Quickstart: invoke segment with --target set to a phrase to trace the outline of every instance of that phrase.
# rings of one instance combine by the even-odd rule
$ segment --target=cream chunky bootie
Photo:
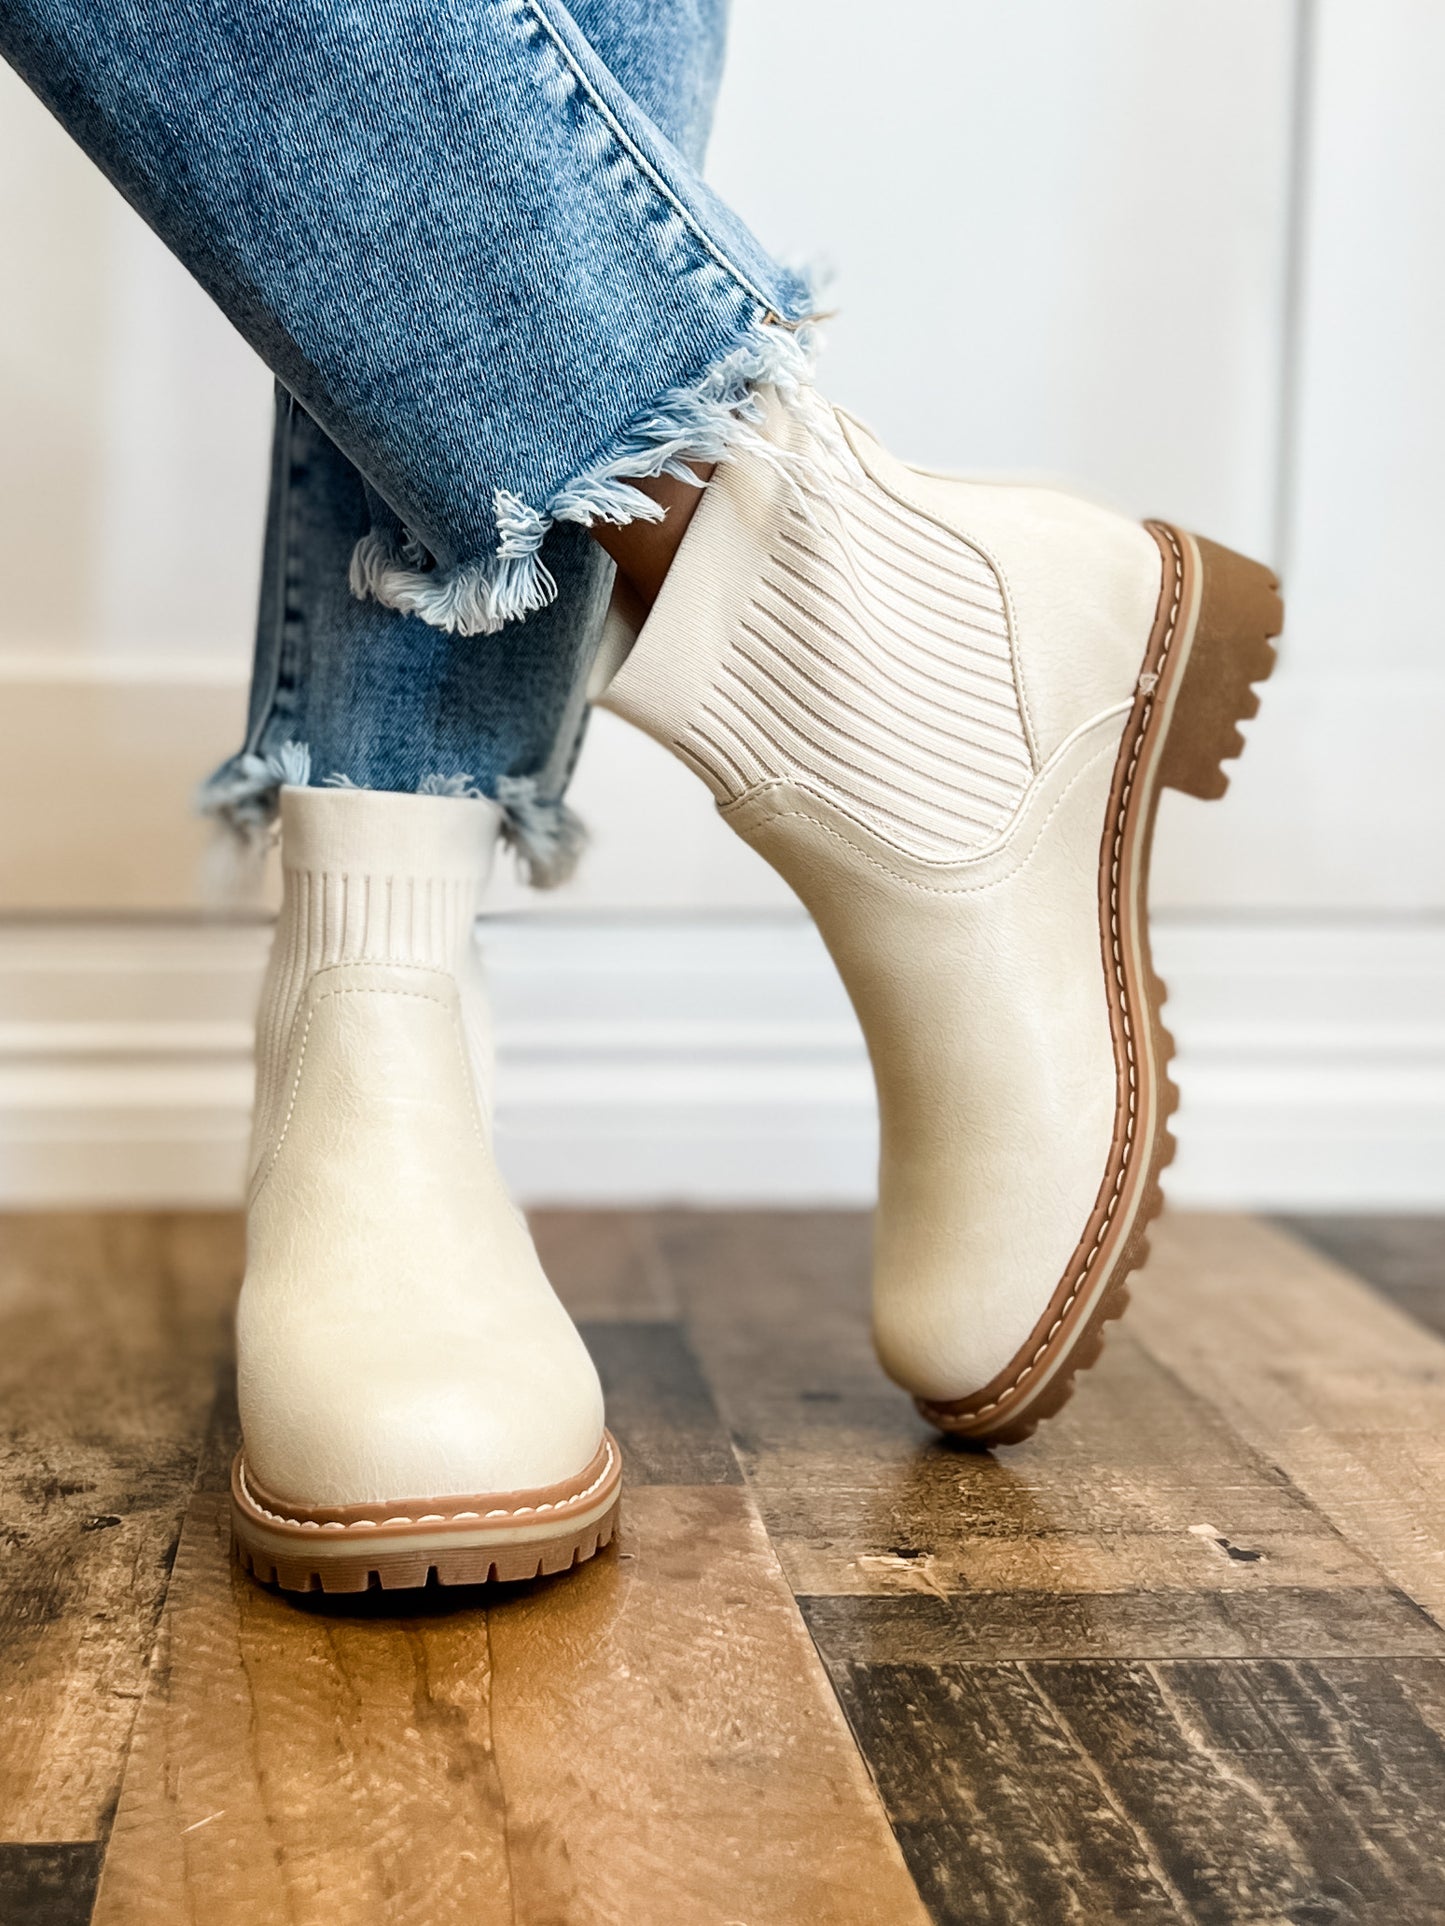
[[[1065,1401],[1075,1371],[1097,1355],[1104,1321],[1122,1310],[1173,1143],[1165,1123],[1174,1103],[1146,921],[1149,853],[1159,789],[1167,784],[1206,798],[1224,793],[1220,763],[1243,747],[1235,722],[1258,706],[1249,684],[1269,674],[1282,609],[1269,571],[1167,525],[1142,525],[1047,488],[979,483],[903,467],[858,424],[808,396],[798,409],[768,404],[767,449],[720,467],[703,495],[651,614],[600,700],[668,745],[708,783],[726,820],[785,877],[812,913],[842,973],[868,1041],[880,1100],[881,1162],[875,1253],[875,1336],[883,1365],[939,1427],[984,1441],[1016,1441]]]
[[[621,1471],[592,1360],[541,1270],[524,1221],[509,1201],[493,1158],[483,1084],[489,1051],[472,925],[495,845],[500,812],[488,801],[287,787],[281,801],[284,900],[262,997],[247,1228],[247,1265],[237,1318],[242,1441],[232,1480],[234,1535],[247,1566],[289,1589],[343,1590],[484,1581],[557,1571],[589,1556],[612,1536]]]

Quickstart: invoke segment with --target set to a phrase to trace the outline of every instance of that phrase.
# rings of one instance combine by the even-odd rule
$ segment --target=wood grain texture
[[[826,1658],[942,1664],[974,1660],[1030,1660],[1127,1654],[1142,1659],[1340,1656],[1445,1657],[1445,1634],[1413,1601],[1385,1588],[1317,1590],[1272,1584],[1253,1592],[1169,1589],[1065,1594],[1016,1590],[943,1595],[811,1597],[801,1600],[812,1635]]]
[[[1445,1344],[1347,1273],[1278,1230],[1254,1220],[1200,1215],[1168,1218],[1157,1228],[1148,1284],[1136,1295],[1131,1332],[1153,1357],[1211,1403],[1247,1444],[1276,1467],[1313,1508],[1439,1623],[1445,1616]]]
[[[239,1275],[238,1225],[231,1215],[9,1216],[0,1221],[0,1402],[6,1421],[0,1444],[0,1507],[6,1553],[0,1573],[0,1840],[83,1841],[99,1838],[116,1793],[178,1534],[228,1337],[227,1312]]]
[[[1249,1220],[1165,1219],[1132,1312],[1062,1418],[1022,1447],[989,1455],[941,1442],[878,1372],[867,1333],[868,1222],[844,1213],[667,1213],[539,1215],[538,1240],[585,1325],[630,1470],[618,1547],[570,1577],[497,1591],[291,1600],[255,1587],[230,1566],[225,1491],[237,1420],[226,1373],[206,1424],[240,1252],[233,1219],[19,1219],[0,1226],[1,1499],[15,1546],[0,1576],[1,1797],[0,1847],[0,1922],[76,1926],[86,1916],[109,1800],[121,1791],[95,1915],[101,1926],[331,1925],[505,1926],[906,1926],[957,1921],[1421,1926],[1445,1917],[1444,1344],[1296,1238]]]
[[[187,1519],[148,1694],[131,1753],[96,1911],[97,1926],[170,1926],[170,1921],[367,1922],[568,1925],[713,1926],[734,1913],[754,1926],[804,1921],[920,1923],[925,1919],[876,1796],[754,1511],[738,1485],[630,1489],[618,1546],[570,1576],[496,1592],[292,1601],[252,1585],[230,1565],[223,1492],[201,1490]],[[218,1441],[205,1484],[218,1487],[227,1452]]]
[[[894,1410],[900,1401],[881,1376],[869,1335],[871,1220],[869,1213],[840,1211],[653,1212],[650,1227],[676,1303],[714,1389],[726,1386],[729,1401],[746,1385],[759,1398],[773,1391],[821,1407],[845,1398],[861,1400],[860,1413],[882,1398]],[[929,1434],[928,1428],[909,1414],[907,1432],[917,1440]]]
[[[222,1492],[204,1492],[194,1501],[186,1523],[145,1706],[136,1732],[97,1901],[97,1921],[304,1920],[492,1921],[509,1918],[506,1843],[488,1736],[490,1665],[484,1615],[473,1613],[388,1621],[354,1613],[307,1611],[257,1587],[234,1569],[230,1556],[228,1501]]]
[[[988,1456],[916,1434],[905,1400],[872,1401],[861,1417],[855,1400],[822,1409],[725,1383],[719,1388],[740,1455],[791,1580],[798,1592],[986,1591],[1070,1594],[1158,1590],[1248,1593],[1283,1586],[1333,1589],[1384,1585],[1381,1575],[1283,1475],[1123,1332],[1112,1334],[1108,1356],[1079,1385],[1068,1423],[1042,1430],[1024,1446]]]
[[[621,1565],[634,1564],[625,1584],[605,1595],[606,1631],[599,1624],[599,1608],[578,1588],[545,1603],[530,1600],[492,1633],[499,1694],[497,1745],[515,1829],[537,1845],[521,1920],[694,1922],[698,1924],[826,1921],[913,1926],[925,1919],[869,1780],[762,1530],[741,1490],[637,1491],[626,1509]]]
[[[1081,1381],[1066,1421],[1045,1426],[1024,1446],[987,1455],[940,1439],[878,1374],[866,1328],[867,1223],[838,1214],[777,1220],[735,1215],[720,1223],[661,1218],[658,1239],[676,1266],[678,1296],[764,1518],[795,1592],[959,1600],[950,1623],[991,1651],[1039,1655],[1056,1639],[1055,1655],[1114,1652],[1123,1656],[1347,1650],[1355,1633],[1377,1638],[1386,1652],[1436,1650],[1414,1611],[1377,1568],[1208,1402],[1133,1339],[1127,1327],[1112,1333],[1103,1361]]]
[[[1022,1667],[841,1665],[832,1677],[867,1756],[909,1864],[936,1926],[1034,1926],[1056,1921],[1141,1925],[1188,1919],[1166,1878],[1085,1753],[1063,1726]]]
[[[1439,1663],[1271,1662],[1237,1665],[1039,1666],[1029,1671],[1036,1688],[1097,1767],[1102,1780],[1198,1921],[1316,1914],[1392,1926],[1445,1917],[1445,1866],[1438,1847],[1445,1808],[1445,1742],[1419,1708],[1441,1688]]]
[[[720,1225],[668,1215],[658,1225],[686,1322],[766,1521],[832,1674],[935,1920],[975,1921],[1422,1922],[1439,1918],[1445,1790],[1441,1750],[1444,1634],[1411,1591],[1432,1584],[1445,1514],[1438,1482],[1440,1360],[1388,1305],[1263,1227],[1189,1219],[1165,1222],[1160,1260],[1138,1283],[1145,1328],[1117,1330],[1065,1416],[1020,1448],[984,1456],[936,1442],[877,1376],[866,1340],[867,1228],[857,1219],[731,1219]],[[1259,1405],[1285,1386],[1289,1423],[1261,1419]],[[1314,1384],[1335,1433],[1310,1428]],[[1418,1489],[1390,1495],[1391,1460]],[[1349,1800],[1350,1824],[1331,1832],[1330,1812]],[[1240,1410],[1241,1380],[1257,1408]]]
[[[1185,1921],[1210,1926],[1282,1920],[1313,1926],[1424,1926],[1445,1916],[1439,1828],[1445,1805],[1445,1755],[1439,1727],[1420,1708],[1438,1702],[1442,1668],[1437,1660],[1148,1664],[1117,1661],[1021,1665],[836,1665],[833,1675],[870,1760],[915,1876],[939,1926],[1032,1926],[1039,1921]]]

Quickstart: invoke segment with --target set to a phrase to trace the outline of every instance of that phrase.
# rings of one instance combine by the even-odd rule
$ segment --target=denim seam
[[[276,640],[272,658],[270,687],[265,704],[247,746],[250,753],[264,754],[269,730],[279,725],[285,744],[295,741],[298,707],[294,694],[305,685],[310,635],[306,590],[306,546],[300,527],[301,504],[296,486],[299,467],[303,477],[308,456],[298,461],[295,432],[300,405],[288,395],[284,433],[283,490],[276,592]],[[292,699],[282,704],[282,689],[289,691]]]
[[[677,196],[632,139],[621,122],[603,100],[537,0],[520,0],[520,4],[536,20],[588,99],[629,158],[717,264],[759,305],[758,322],[777,312],[771,301],[709,236],[696,217]]]
[[[294,500],[292,484],[293,458],[292,443],[295,401],[288,396],[285,417],[281,432],[283,441],[282,458],[279,464],[281,500],[279,506],[280,552],[276,574],[273,615],[275,642],[270,654],[269,688],[264,701],[254,705],[254,716],[244,744],[244,753],[259,754],[267,727],[275,711],[285,650],[289,602],[289,567],[294,541]]]
[[[288,736],[293,738],[299,712],[297,693],[305,688],[309,674],[312,636],[307,589],[309,571],[308,550],[302,526],[303,498],[296,481],[307,482],[314,459],[314,442],[302,441],[305,453],[299,464],[295,454],[300,406],[293,397],[288,408],[287,445],[288,454],[286,514],[283,525],[282,580],[282,621],[280,643],[276,658],[276,684],[273,694],[273,714],[281,714],[283,691],[287,697],[284,717]],[[314,435],[314,424],[302,415]]]

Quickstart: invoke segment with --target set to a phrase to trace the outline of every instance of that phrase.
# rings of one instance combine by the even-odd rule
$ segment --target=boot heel
[[[1282,630],[1283,608],[1276,577],[1267,567],[1199,537],[1194,543],[1201,575],[1198,615],[1161,758],[1159,781],[1203,800],[1224,796],[1230,779],[1222,765],[1241,754],[1245,742],[1237,723],[1256,714],[1260,699],[1251,685],[1269,677],[1277,656],[1270,639]],[[1173,546],[1166,531],[1159,529],[1166,548]]]

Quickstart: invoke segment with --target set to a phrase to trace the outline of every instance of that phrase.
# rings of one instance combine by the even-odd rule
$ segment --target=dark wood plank
[[[1160,1660],[1178,1657],[1326,1656],[1445,1657],[1445,1633],[1402,1593],[1380,1588],[1346,1588],[1333,1592],[1274,1585],[1256,1592],[1163,1590],[1064,1593],[1019,1591],[927,1595],[805,1597],[800,1601],[815,1641],[827,1659],[942,1664],[976,1660],[1028,1660],[1118,1655]]]
[[[653,1234],[672,1292],[701,1357],[706,1345],[705,1371],[715,1387],[726,1380],[730,1394],[746,1384],[759,1399],[773,1393],[824,1407],[846,1397],[875,1397],[883,1385],[867,1331],[872,1217],[868,1213],[833,1211],[672,1211],[654,1213]],[[915,1438],[923,1435],[922,1421],[908,1429]]]
[[[678,1326],[672,1323],[586,1322],[580,1328],[599,1371],[605,1394],[609,1424],[621,1448],[626,1480],[630,1486],[651,1485],[692,1486],[741,1483],[741,1472],[707,1386]]]
[[[1439,1690],[1438,1661],[1289,1661],[1242,1664],[1052,1665],[1030,1668],[1034,1685],[1066,1725],[1201,1925],[1264,1917],[1346,1920],[1366,1926],[1432,1926],[1445,1917],[1445,1743],[1418,1710],[1419,1686]]]
[[[939,1925],[1182,1920],[1208,1926],[1287,1920],[1305,1926],[1425,1926],[1445,1916],[1440,1837],[1445,1815],[1445,1752],[1439,1731],[1419,1715],[1418,1700],[1438,1691],[1438,1660],[1139,1664],[1119,1661],[1008,1665],[901,1666],[843,1663],[832,1673],[871,1764],[912,1869]]]
[[[228,1312],[240,1269],[239,1224],[230,1215],[36,1215],[0,1219],[0,1401],[7,1419],[0,1447],[0,1512],[7,1551],[0,1569],[0,1839],[41,1842],[98,1838],[113,1803],[220,1364],[228,1349]]]
[[[1279,1217],[1281,1226],[1357,1275],[1438,1334],[1445,1337],[1445,1215],[1359,1215],[1319,1213]]]
[[[34,1844],[0,1844],[0,1926],[88,1926],[100,1869],[101,1846],[95,1842]]]
[[[1189,1917],[1136,1829],[1121,1812],[1086,1756],[1020,1666],[945,1667],[845,1664],[832,1667],[833,1680],[864,1751],[908,1864],[936,1926],[1038,1926],[1067,1921],[1099,1926],[1155,1926]]]

